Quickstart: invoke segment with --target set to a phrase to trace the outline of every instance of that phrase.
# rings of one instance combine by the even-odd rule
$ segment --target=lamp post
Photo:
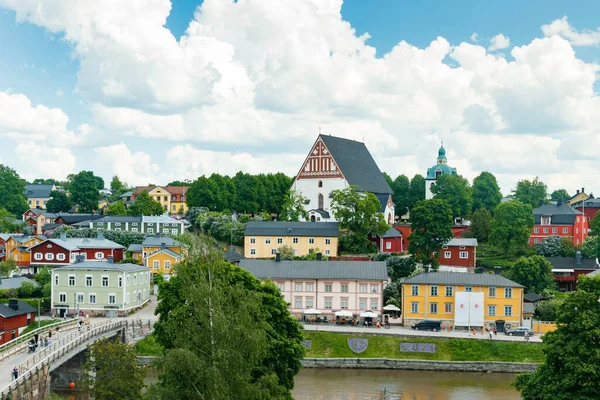
[[[41,327],[41,322],[40,318],[41,310],[40,303],[41,305],[41,299],[38,298],[38,329]]]

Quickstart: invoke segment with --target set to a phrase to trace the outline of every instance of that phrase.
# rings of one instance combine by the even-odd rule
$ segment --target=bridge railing
[[[39,337],[51,331],[55,332],[57,327],[58,327],[64,331],[76,327],[78,319],[71,319],[73,320],[62,321],[47,325],[34,330],[24,335],[22,335],[0,346],[0,362],[13,355],[20,352],[28,347],[28,343],[37,333]]]

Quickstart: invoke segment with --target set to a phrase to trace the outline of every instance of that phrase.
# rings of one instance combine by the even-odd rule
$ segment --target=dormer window
[[[541,217],[541,225],[550,225],[551,223],[551,217]]]
[[[439,169],[437,169],[435,172],[436,179],[437,179],[444,173]]]

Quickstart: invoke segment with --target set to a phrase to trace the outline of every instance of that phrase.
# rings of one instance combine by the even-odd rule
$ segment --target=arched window
[[[435,173],[436,179],[437,179],[444,173],[439,169],[437,169]]]
[[[319,209],[323,209],[324,207],[324,198],[322,194],[320,193],[319,192],[318,199],[318,207]]]
[[[323,187],[323,185],[322,181],[318,181],[318,186],[319,188]]]

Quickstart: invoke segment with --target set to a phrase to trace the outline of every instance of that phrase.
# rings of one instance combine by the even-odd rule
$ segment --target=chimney
[[[563,201],[562,199],[558,199],[557,202],[556,206],[557,205],[559,207],[563,205]]]
[[[277,252],[276,255],[275,260],[276,262],[280,262],[281,261],[281,257],[279,252]]]
[[[582,254],[581,251],[576,251],[576,265],[581,265]]]
[[[9,302],[9,307],[14,310],[18,310],[19,306],[18,305],[18,300],[16,299],[10,299]]]
[[[585,190],[582,186],[581,191],[581,193],[584,193]]]
[[[103,234],[102,232],[98,232],[97,235],[97,239],[102,240],[104,239]]]
[[[576,191],[576,194],[579,194],[580,192],[578,188]]]
[[[318,261],[322,261],[322,254],[321,252],[317,252],[316,255],[316,260]]]
[[[62,240],[66,240],[67,238],[67,236],[65,232],[64,232],[60,234],[60,239]]]
[[[111,264],[114,264],[114,256],[108,256],[107,258],[107,262]]]
[[[167,249],[166,248],[166,244],[165,242],[161,242],[161,250]]]
[[[85,260],[83,255],[78,255],[80,254],[76,255],[75,263],[81,263],[85,261],[83,260]]]

